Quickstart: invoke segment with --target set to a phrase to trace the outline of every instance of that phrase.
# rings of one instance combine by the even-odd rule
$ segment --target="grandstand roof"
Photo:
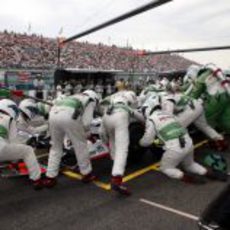
[[[65,70],[77,73],[121,73],[125,71],[122,70],[112,70],[96,69],[87,69],[71,68],[66,68]]]

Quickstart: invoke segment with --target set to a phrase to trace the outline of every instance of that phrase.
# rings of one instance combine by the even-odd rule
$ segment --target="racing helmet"
[[[211,76],[215,78],[216,81],[223,81],[227,80],[226,77],[226,76],[222,70],[222,69],[217,66],[216,65],[212,63],[209,63],[201,67],[197,75],[199,76],[197,77],[199,77],[204,74],[206,73],[211,75]]]
[[[11,118],[16,119],[18,117],[19,111],[18,107],[14,101],[7,99],[3,99],[1,100],[0,101],[0,111],[10,116]]]
[[[85,90],[84,92],[83,90],[83,95],[86,95],[87,96],[95,102],[98,103],[99,99],[100,100],[99,96],[95,91],[91,90]]]
[[[26,116],[26,118],[30,120],[36,115],[39,113],[36,103],[30,99],[25,99],[21,101],[19,105],[19,109],[22,114]]]
[[[149,117],[156,108],[161,108],[161,97],[158,95],[153,95],[149,97],[145,102],[142,107],[142,110],[143,114],[145,117]]]
[[[197,77],[199,70],[200,72],[200,67],[198,65],[194,65],[194,64],[190,66],[189,66],[187,70],[186,74],[183,79],[184,84],[185,83],[193,81]]]

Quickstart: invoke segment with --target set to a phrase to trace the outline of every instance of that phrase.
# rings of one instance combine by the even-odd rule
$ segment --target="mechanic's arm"
[[[175,113],[174,112],[175,106],[175,101],[171,100],[165,100],[162,104],[163,110],[171,114]]]
[[[92,101],[92,102],[89,103],[85,108],[84,112],[82,116],[83,125],[85,129],[85,130],[87,133],[90,129],[90,125],[93,119],[94,110],[96,105],[96,103]]]
[[[154,123],[150,120],[148,119],[146,120],[145,131],[144,135],[139,142],[140,145],[144,147],[150,146],[153,142],[154,140],[156,135],[155,130]]]
[[[39,134],[47,131],[48,129],[48,124],[46,124],[36,127],[29,126],[28,129],[29,132],[34,135],[35,134]]]
[[[11,120],[9,126],[9,134],[8,138],[10,143],[15,143],[19,142],[17,140],[17,133],[18,135],[17,129],[16,122],[15,120]]]
[[[32,135],[39,134],[43,132],[46,132],[48,129],[48,123],[46,123],[40,126],[36,127],[31,126],[30,123],[19,117],[18,121],[17,122],[17,126],[18,130],[26,132]]]

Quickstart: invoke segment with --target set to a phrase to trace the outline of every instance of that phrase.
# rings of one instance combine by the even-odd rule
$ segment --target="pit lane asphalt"
[[[180,215],[154,207],[140,201],[140,199],[144,199],[161,204],[166,206],[198,217],[207,204],[227,185],[223,182],[211,181],[203,185],[186,184],[166,177],[157,171],[151,171],[127,183],[129,187],[133,192],[132,196],[127,198],[123,198],[110,191],[106,191],[91,184],[84,185],[79,181],[72,180],[64,176],[60,176],[58,182],[58,186],[52,189],[44,189],[40,191],[33,191],[26,178],[0,179],[1,183],[0,190],[0,230],[22,230],[96,230],[138,230],[142,229],[151,230],[198,230],[196,221]],[[229,150],[223,154],[230,161]],[[200,148],[196,155],[201,155],[203,150]]]

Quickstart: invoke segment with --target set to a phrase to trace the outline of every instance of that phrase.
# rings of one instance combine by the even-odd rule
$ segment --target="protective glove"
[[[74,112],[72,116],[73,121],[74,120],[77,120],[78,118],[81,114],[82,113],[82,109],[80,108],[75,108]]]

